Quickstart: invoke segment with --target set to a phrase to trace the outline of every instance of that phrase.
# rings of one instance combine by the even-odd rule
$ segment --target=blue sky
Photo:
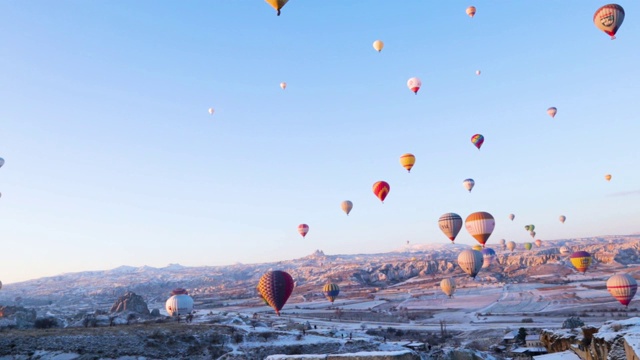
[[[502,238],[519,242],[532,241],[523,225],[534,224],[540,240],[638,232],[640,190],[637,150],[640,46],[639,4],[625,1],[626,18],[614,42],[592,24],[593,12],[605,3],[593,1],[444,2],[404,1],[393,4],[378,0],[332,2],[290,0],[279,17],[264,1],[54,1],[37,0],[0,2],[0,155],[6,162],[0,170],[0,217],[4,257],[0,264],[0,280],[7,283],[67,272],[113,268],[125,264],[159,266],[175,263],[191,266],[275,261],[302,257],[320,248],[327,254],[385,252],[407,243],[449,243],[436,224],[441,213],[456,212],[464,218],[474,211],[489,211],[497,221],[488,245]],[[392,190],[382,205],[370,189],[377,180],[389,181]],[[398,157],[408,151],[418,158],[410,175],[401,167]],[[421,77],[423,86],[416,96],[406,86],[407,79]],[[480,152],[469,141],[478,132],[486,137]],[[463,229],[455,242],[472,245],[476,241]],[[339,209],[343,199],[355,203],[349,217]],[[296,231],[300,222],[311,226],[305,240]],[[476,180],[471,194],[461,184],[466,177]],[[380,54],[371,47],[376,38],[386,43]],[[479,9],[472,20],[464,12],[470,4]],[[559,108],[554,120],[545,113],[550,105]]]

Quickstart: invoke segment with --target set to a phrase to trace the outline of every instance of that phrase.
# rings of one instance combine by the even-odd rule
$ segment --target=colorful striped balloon
[[[275,311],[278,316],[280,315],[280,311],[292,293],[295,285],[292,277],[286,272],[279,270],[271,271],[264,274],[259,281],[258,289],[263,298]]]
[[[466,218],[465,222],[465,226],[470,235],[476,239],[483,247],[492,233],[495,227],[495,222],[494,217],[490,214],[486,212],[476,212],[471,214]]]
[[[482,253],[479,251],[466,249],[461,252],[458,257],[458,264],[461,269],[471,277],[475,278],[478,273],[481,269],[484,261]]]
[[[409,172],[410,172],[415,163],[415,157],[414,155],[409,153],[404,153],[406,154],[401,155],[400,160],[401,165]]]
[[[388,183],[384,181],[379,181],[373,184],[373,193],[379,198],[381,202],[385,202],[384,201],[390,190],[390,187]]]
[[[477,148],[479,151],[484,141],[484,136],[480,134],[476,134],[471,137],[471,141]]]
[[[338,295],[340,291],[338,284],[330,283],[326,284],[323,288],[323,292],[325,296],[329,301],[333,303],[335,299]]]
[[[615,39],[615,35],[618,30],[623,22],[625,15],[624,9],[620,5],[616,4],[610,4],[600,7],[594,14],[593,20],[596,27],[604,32],[610,36],[612,40]]]
[[[591,256],[588,252],[584,251],[577,251],[570,256],[570,260],[573,266],[580,272],[585,273],[591,264],[592,260]]]
[[[304,238],[309,231],[309,226],[306,224],[300,224],[298,227],[298,231],[300,235]]]
[[[438,225],[441,231],[453,242],[461,229],[463,224],[462,219],[459,214],[453,213],[446,213],[441,216],[438,221]]]
[[[637,283],[635,279],[630,275],[626,273],[614,275],[608,279],[606,283],[607,289],[611,295],[623,305],[628,306],[631,301],[635,295],[637,291]]]

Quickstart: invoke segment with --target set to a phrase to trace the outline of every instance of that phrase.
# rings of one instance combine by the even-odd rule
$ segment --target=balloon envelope
[[[563,223],[566,221],[566,217],[563,215],[562,214],[559,218],[560,222]]]
[[[348,216],[353,207],[353,203],[351,201],[347,200],[346,200],[341,203],[341,208]]]
[[[481,252],[483,256],[483,268],[488,268],[493,262],[496,256],[496,252],[493,249],[489,248],[485,248],[481,250]]]
[[[414,155],[409,153],[406,153],[402,155],[401,154],[400,161],[401,164],[409,173],[415,163],[415,157]]]
[[[484,136],[480,134],[476,134],[471,137],[471,141],[477,148],[479,151],[484,141]]]
[[[289,0],[264,0],[277,11],[277,16],[280,16],[280,11],[288,1]]]
[[[338,284],[330,283],[326,284],[323,288],[323,292],[325,296],[329,301],[333,303],[335,299],[338,295],[340,291]]]
[[[527,250],[531,250],[532,246],[533,248],[532,243],[528,242],[527,242],[524,243],[524,248]]]
[[[407,84],[408,88],[412,91],[417,95],[417,93],[421,87],[422,84],[420,79],[416,77],[415,77],[408,79]]]
[[[473,18],[476,13],[476,7],[474,6],[469,6],[466,10],[467,15]]]
[[[174,316],[187,315],[193,311],[193,306],[194,302],[190,295],[184,294],[176,294],[178,295],[173,295],[166,301],[165,306],[167,312],[170,316]]]
[[[458,257],[458,264],[462,270],[466,273],[471,277],[475,278],[475,277],[481,269],[483,264],[483,254],[479,251],[466,249],[461,252]]]
[[[450,297],[452,296],[455,291],[456,287],[455,280],[452,278],[444,278],[440,283],[440,287],[444,294],[445,294]]]
[[[557,108],[555,107],[551,107],[547,109],[547,111],[548,115],[549,115],[553,118],[554,118],[557,112]]]
[[[635,279],[630,275],[626,273],[613,275],[609,278],[606,283],[607,289],[611,295],[623,305],[628,306],[631,301],[635,295],[637,291],[637,283]]]
[[[298,227],[298,231],[300,235],[304,238],[308,232],[309,230],[309,226],[306,224],[300,224]]]
[[[390,190],[390,187],[388,183],[384,181],[379,181],[373,184],[373,192],[380,200],[382,202],[384,201]]]
[[[577,251],[570,256],[570,260],[573,266],[580,272],[585,273],[591,264],[592,260],[591,256],[588,252],[584,251]]]
[[[282,82],[281,81],[280,86],[283,90],[286,89],[287,85],[287,84],[286,82]]]
[[[377,40],[373,42],[373,47],[376,51],[381,52],[382,48],[383,50],[384,45],[383,41],[379,40]]]
[[[510,220],[513,221],[515,217],[515,215],[514,214],[510,214],[509,217]]]
[[[209,108],[208,111],[210,115],[213,115],[215,111],[213,108]]]
[[[610,181],[612,177],[610,174],[606,174],[608,175],[605,175],[605,179],[608,181]]]
[[[467,189],[470,193],[473,188],[475,184],[475,182],[473,179],[469,178],[463,181],[463,185],[465,189]]]
[[[5,161],[3,158],[0,158],[0,167],[2,167],[4,165]]]
[[[481,251],[484,248],[480,245],[475,245],[473,246],[472,247],[473,250]]]
[[[615,35],[623,22],[625,15],[624,9],[620,5],[616,4],[609,4],[601,7],[597,10],[594,14],[593,20],[596,27],[604,32],[610,36],[612,40],[615,39]]]
[[[508,241],[506,245],[507,249],[513,252],[514,251],[516,247],[516,243],[513,241]]]
[[[483,247],[492,233],[494,229],[495,225],[495,221],[492,215],[486,212],[476,212],[471,214],[466,218],[465,222],[465,226],[470,235],[476,239]]]
[[[481,71],[480,70],[476,70],[475,74],[476,72],[476,75],[481,75]]]
[[[453,242],[461,229],[463,224],[462,218],[458,214],[454,213],[446,213],[441,216],[438,221],[438,225],[441,231]]]
[[[258,285],[258,289],[264,300],[268,302],[269,304],[275,311],[278,316],[280,315],[279,311],[281,310],[292,293],[295,285],[291,276],[286,272],[279,270],[271,271],[264,274],[259,281]]]
[[[536,241],[534,242],[537,247],[541,247],[542,243],[543,242],[539,239],[536,239],[538,240],[534,240]]]

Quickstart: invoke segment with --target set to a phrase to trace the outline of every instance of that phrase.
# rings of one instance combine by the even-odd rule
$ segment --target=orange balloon
[[[390,190],[390,187],[388,183],[384,181],[379,181],[373,184],[373,191],[376,197],[377,196],[383,203]]]

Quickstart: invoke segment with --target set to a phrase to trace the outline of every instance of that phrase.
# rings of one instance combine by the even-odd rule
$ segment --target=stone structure
[[[146,303],[141,296],[140,296],[130,291],[119,297],[110,310],[111,313],[116,312],[120,312],[127,311],[134,312],[146,315],[151,314]]]

